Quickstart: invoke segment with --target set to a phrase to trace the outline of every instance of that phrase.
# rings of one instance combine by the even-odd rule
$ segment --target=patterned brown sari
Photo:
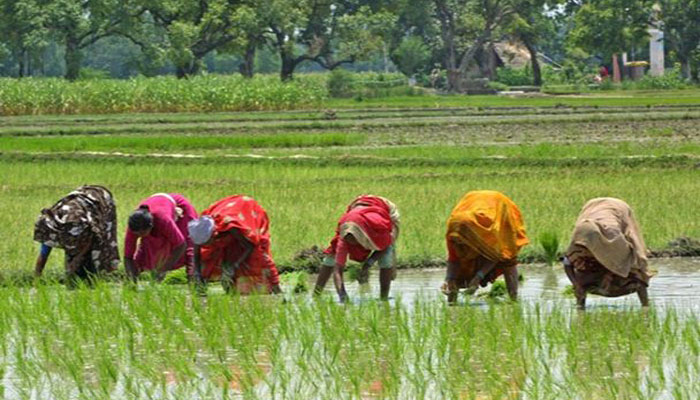
[[[65,252],[65,262],[67,273],[74,273],[81,277],[86,277],[90,273],[96,273],[101,271],[110,272],[116,269],[119,263],[119,259],[117,239],[117,220],[115,203],[111,191],[101,186],[81,186],[60,200],[50,208],[42,209],[41,213],[35,224],[34,240],[51,247],[63,248]],[[70,265],[76,265],[75,270],[68,271]]]

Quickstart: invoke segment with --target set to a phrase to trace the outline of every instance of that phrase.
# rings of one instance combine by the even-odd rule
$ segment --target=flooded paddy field
[[[439,290],[445,270],[400,269],[388,302],[379,302],[376,270],[366,288],[350,282],[351,305],[339,305],[330,283],[324,296],[314,301],[309,294],[241,298],[225,295],[215,282],[204,299],[184,285],[155,285],[143,281],[136,290],[115,282],[74,290],[32,279],[38,244],[32,242],[33,224],[38,212],[81,184],[102,184],[111,189],[117,202],[120,247],[127,215],[141,199],[158,192],[183,192],[200,211],[224,195],[246,194],[255,198],[270,214],[273,258],[288,270],[309,267],[296,259],[300,249],[325,248],[347,203],[360,193],[382,194],[398,204],[402,220],[397,260],[404,266],[445,258],[445,220],[458,199],[468,190],[489,189],[503,191],[521,207],[530,243],[520,254],[522,260],[544,260],[542,234],[557,238],[559,252],[567,246],[580,207],[591,197],[610,196],[624,199],[634,210],[649,250],[662,251],[676,238],[700,239],[700,127],[700,110],[695,103],[643,101],[626,108],[622,99],[606,106],[568,104],[527,107],[528,99],[519,99],[508,107],[431,107],[255,113],[217,113],[0,117],[0,248],[0,399],[178,399],[243,398],[342,399],[346,398],[519,399],[700,399],[700,261],[696,258],[651,258],[651,267],[659,272],[650,285],[651,307],[642,310],[635,295],[614,299],[589,296],[587,312],[578,312],[566,290],[569,283],[560,267],[525,264],[519,303],[487,299],[488,287],[449,308]],[[52,255],[45,276],[62,276],[62,254]]]
[[[379,302],[374,281],[364,291],[350,283],[352,303],[344,306],[336,302],[334,292],[314,301],[309,294],[242,298],[225,295],[215,282],[211,284],[206,299],[184,287],[142,284],[137,290],[106,284],[66,292],[61,286],[42,286],[32,289],[1,289],[0,317],[2,338],[0,392],[6,399],[141,398],[487,398],[549,399],[566,398],[692,399],[700,395],[700,388],[691,383],[700,371],[700,295],[700,259],[655,259],[651,266],[659,271],[650,286],[651,307],[643,310],[632,296],[616,299],[591,298],[587,312],[575,311],[573,299],[561,294],[568,282],[560,270],[541,265],[524,266],[520,301],[486,300],[478,296],[461,300],[458,306],[448,307],[438,290],[444,270],[401,271],[393,284],[391,301]]]
[[[657,271],[657,275],[653,278],[649,290],[650,299],[657,309],[670,309],[692,313],[700,313],[700,258],[658,258],[650,260],[650,268]],[[567,288],[571,284],[560,265],[552,266],[541,264],[530,264],[519,267],[523,279],[519,288],[519,296],[522,302],[548,304],[559,307],[564,302],[574,304],[574,298]],[[409,305],[417,298],[429,298],[433,295],[436,300],[444,300],[444,296],[438,291],[445,278],[445,269],[427,269],[425,270],[399,270],[391,289],[398,296],[393,299]],[[626,307],[639,308],[639,302],[635,294],[618,298],[606,298],[589,294],[587,309],[606,308],[622,308]],[[490,302],[486,299],[490,286],[479,289],[475,296],[465,297],[461,300],[464,305],[471,306],[486,305]],[[376,296],[378,285],[375,277],[370,283],[373,288],[362,288],[356,285],[350,287],[352,293],[359,297],[368,292]]]

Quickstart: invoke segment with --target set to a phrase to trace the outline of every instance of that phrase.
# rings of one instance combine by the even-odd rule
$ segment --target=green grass
[[[694,104],[700,103],[700,90],[696,89],[661,91],[615,91],[591,93],[569,96],[537,96],[533,97],[480,95],[467,96],[461,95],[444,95],[404,96],[384,98],[369,98],[358,101],[351,99],[329,99],[323,104],[332,108],[365,108],[369,107],[386,108],[408,107],[423,108],[458,107],[508,107],[531,106],[632,106]]]
[[[0,223],[6,232],[0,244],[0,253],[5,262],[0,270],[30,270],[37,246],[30,241],[33,223],[39,210],[81,184],[98,183],[110,188],[117,199],[121,238],[126,217],[142,198],[161,191],[181,192],[191,199],[199,211],[227,194],[246,193],[253,196],[268,210],[271,219],[272,253],[279,263],[288,264],[297,251],[315,245],[325,246],[332,236],[338,218],[348,203],[359,193],[375,193],[392,199],[401,210],[403,223],[398,253],[402,261],[444,257],[444,223],[452,207],[466,191],[480,189],[502,190],[521,207],[532,242],[544,231],[554,232],[566,243],[581,206],[590,198],[598,196],[618,196],[630,203],[638,217],[648,245],[653,248],[663,247],[669,240],[679,236],[700,237],[700,228],[694,215],[700,204],[700,198],[688,194],[700,192],[699,172],[692,164],[637,166],[625,166],[618,163],[593,163],[577,166],[542,166],[490,163],[466,165],[450,164],[438,166],[403,163],[391,165],[317,163],[301,160],[296,161],[192,160],[74,158],[18,161],[4,156],[0,161],[0,174],[6,177],[0,189],[0,208],[11,211],[0,215]],[[52,257],[51,266],[60,267],[60,257]],[[524,249],[526,255],[535,251],[534,245]]]
[[[436,130],[462,129],[485,126],[501,130],[511,129],[514,125],[549,125],[619,123],[626,122],[632,119],[640,123],[697,122],[700,118],[700,112],[694,109],[690,111],[647,111],[611,113],[567,114],[551,114],[541,115],[533,114],[517,115],[506,118],[501,115],[461,116],[425,116],[418,118],[404,118],[400,116],[390,118],[335,120],[286,120],[193,122],[161,123],[156,125],[152,123],[84,124],[69,124],[29,126],[7,124],[0,127],[0,136],[65,135],[136,134],[150,135],[154,134],[186,132],[196,134],[249,133],[291,131],[356,130],[377,131],[393,129],[398,130]]]
[[[179,152],[206,151],[228,149],[275,148],[325,147],[334,146],[357,146],[366,142],[366,134],[358,133],[351,134],[337,133],[306,134],[302,133],[283,133],[281,134],[239,135],[197,135],[193,136],[185,135],[154,136],[122,135],[111,136],[103,135],[97,137],[83,136],[33,137],[0,137],[0,145],[4,151],[44,151],[63,152],[86,151],[116,151],[141,153],[158,152]]]
[[[541,132],[500,140],[496,136],[491,143],[478,143],[483,139],[488,139],[488,133],[481,131],[482,138],[452,134],[447,139],[438,134],[385,133],[371,134],[354,132],[338,133],[288,133],[245,135],[154,135],[145,137],[141,135],[100,135],[0,137],[0,148],[5,152],[61,152],[118,151],[128,153],[181,153],[212,157],[230,154],[249,154],[253,148],[256,154],[277,157],[299,154],[347,163],[354,159],[363,163],[408,164],[430,163],[435,164],[463,164],[480,158],[482,162],[523,164],[529,162],[536,164],[557,163],[583,163],[610,162],[614,159],[624,162],[657,162],[666,158],[687,156],[690,161],[700,154],[700,144],[674,132],[669,135],[657,135],[653,129],[637,131],[634,135],[606,135],[595,138],[574,133],[560,138],[561,143],[553,143],[544,128]],[[446,140],[453,141],[452,145],[443,144]]]

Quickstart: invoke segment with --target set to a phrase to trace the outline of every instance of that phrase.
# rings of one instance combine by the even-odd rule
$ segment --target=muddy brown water
[[[657,275],[650,281],[649,294],[652,307],[681,309],[687,311],[700,312],[700,258],[660,258],[650,260],[650,268],[657,271]],[[541,264],[532,264],[519,267],[524,279],[519,288],[519,297],[521,301],[530,303],[545,302],[560,304],[570,303],[573,308],[575,301],[573,296],[565,295],[564,290],[570,283],[561,266],[548,266]],[[427,269],[425,270],[399,270],[396,280],[392,284],[390,300],[394,302],[399,301],[409,306],[417,297],[445,300],[439,289],[444,280],[445,269]],[[615,298],[606,298],[589,294],[587,300],[588,309],[602,308],[633,307],[640,307],[636,294]],[[369,286],[361,287],[355,282],[345,284],[353,302],[365,301],[376,298],[379,292],[378,275],[377,270],[372,270]],[[487,305],[487,301],[477,294],[489,291],[490,286],[480,288],[475,297],[462,297],[459,303],[470,305]],[[334,285],[330,281],[325,290],[334,292]]]

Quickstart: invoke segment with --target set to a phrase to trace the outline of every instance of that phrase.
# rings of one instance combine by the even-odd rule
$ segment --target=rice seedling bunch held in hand
[[[207,280],[220,278],[224,289],[228,292],[232,290],[242,294],[256,293],[281,293],[278,271],[270,253],[270,225],[267,213],[263,207],[250,196],[236,195],[221,199],[202,212],[200,218],[191,221],[188,226],[189,232],[194,244],[194,276],[198,285],[204,285]]]
[[[380,270],[380,298],[388,299],[391,283],[395,276],[395,243],[399,233],[400,216],[397,207],[389,200],[379,196],[369,195],[361,195],[352,202],[340,219],[337,226],[336,233],[329,246],[325,251],[325,255],[315,288],[315,294],[320,294],[331,275],[333,279],[340,301],[345,302],[347,298],[343,277],[343,272],[348,258],[363,264],[358,280],[362,283],[366,282],[367,271],[372,265],[378,262]]]
[[[504,274],[509,295],[512,300],[516,300],[518,284],[517,255],[522,248],[529,243],[519,208],[505,195],[496,191],[473,191],[466,194],[453,210],[448,219],[446,239],[448,254],[448,263],[445,281],[441,290],[448,298],[449,303],[455,303],[460,288],[465,288],[473,292],[480,286],[485,286]]]

